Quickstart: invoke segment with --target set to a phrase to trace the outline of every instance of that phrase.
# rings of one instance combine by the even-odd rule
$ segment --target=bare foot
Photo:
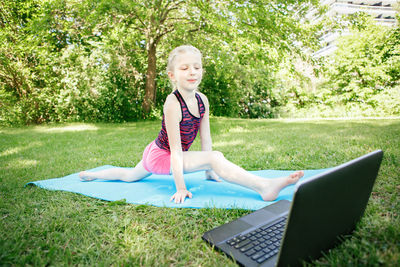
[[[280,191],[287,186],[297,183],[297,182],[300,178],[304,176],[304,172],[302,171],[298,171],[293,173],[286,177],[275,178],[273,179],[268,179],[268,182],[264,184],[258,192],[259,192],[261,196],[264,201],[272,201],[276,199],[279,194]]]
[[[222,182],[222,181],[217,175],[214,171],[206,171],[206,180],[218,182]]]
[[[97,179],[95,178],[90,176],[89,172],[83,171],[79,173],[79,177],[81,181],[91,181]]]
[[[206,178],[206,180],[217,182],[221,182],[223,181],[219,178]]]

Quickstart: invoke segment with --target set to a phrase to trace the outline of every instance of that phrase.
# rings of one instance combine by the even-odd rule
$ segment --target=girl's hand
[[[190,191],[186,190],[179,190],[171,197],[170,201],[174,200],[175,198],[175,203],[178,204],[183,203],[186,197],[192,198],[192,193]]]
[[[217,182],[221,182],[220,178],[217,175],[213,170],[207,170],[206,173],[206,178],[207,180],[211,180]]]

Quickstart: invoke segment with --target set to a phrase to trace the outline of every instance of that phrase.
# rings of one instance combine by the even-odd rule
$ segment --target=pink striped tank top
[[[182,150],[184,151],[188,151],[194,140],[197,135],[200,125],[201,119],[203,118],[205,111],[205,107],[200,95],[196,93],[195,96],[197,100],[199,109],[200,117],[197,117],[191,114],[183,98],[177,89],[173,93],[177,98],[181,105],[182,119],[180,122],[180,130]],[[168,138],[165,123],[165,119],[163,114],[162,127],[156,140],[155,141],[158,147],[169,151],[170,150]]]

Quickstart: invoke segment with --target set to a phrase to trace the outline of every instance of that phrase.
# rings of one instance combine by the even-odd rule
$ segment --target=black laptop
[[[377,150],[324,172],[297,184],[293,201],[282,200],[229,223],[225,224],[207,232],[203,235],[203,239],[228,255],[241,265],[248,266],[299,266],[305,261],[309,261],[320,257],[322,253],[333,247],[346,235],[350,234],[354,229],[364,213],[367,204],[384,154],[381,150]]]

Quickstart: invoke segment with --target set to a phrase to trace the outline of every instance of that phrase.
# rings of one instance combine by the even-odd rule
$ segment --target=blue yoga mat
[[[252,210],[257,210],[282,199],[292,200],[295,187],[295,185],[288,186],[281,191],[278,197],[275,201],[269,202],[263,201],[259,194],[249,189],[233,184],[224,181],[220,182],[210,181],[205,179],[205,172],[197,172],[184,175],[187,188],[193,195],[192,199],[186,198],[185,202],[181,204],[176,204],[170,201],[171,196],[175,193],[174,181],[172,175],[152,175],[142,180],[130,183],[119,181],[96,180],[88,182],[83,182],[79,179],[78,172],[64,177],[37,181],[28,183],[49,190],[58,190],[72,192],[99,199],[109,201],[126,200],[127,203],[138,204],[151,205],[159,207],[184,208],[220,208],[229,209],[236,208]],[[251,172],[262,177],[270,178],[286,176],[294,171],[271,170],[251,171]],[[318,170],[304,170],[305,175],[301,180],[307,179],[326,170],[327,169],[320,169]],[[113,167],[114,166],[106,165],[88,171],[95,171]]]

